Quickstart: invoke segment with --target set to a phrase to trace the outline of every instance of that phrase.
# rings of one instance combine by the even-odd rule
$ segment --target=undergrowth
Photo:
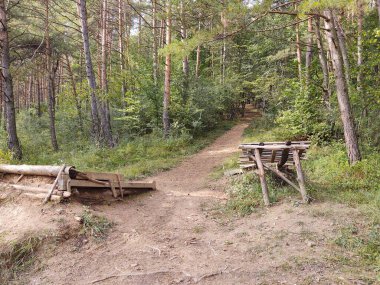
[[[380,153],[375,149],[362,145],[363,160],[352,166],[348,163],[344,141],[336,141],[324,146],[312,145],[308,152],[307,160],[303,161],[303,167],[309,193],[315,201],[332,201],[360,209],[365,217],[365,222],[360,228],[342,228],[340,235],[335,241],[336,245],[359,256],[363,264],[370,266],[379,273],[378,277],[380,282],[380,160]],[[257,178],[252,181],[252,176],[247,175],[232,184],[232,193],[231,198],[226,207],[240,214],[249,214],[258,206],[262,205],[261,188]],[[245,132],[244,142],[282,141],[294,139],[286,136],[287,132],[267,118],[255,119]],[[273,184],[269,174],[267,179],[272,202],[282,198],[280,189]]]
[[[229,188],[229,199],[224,207],[224,211],[227,213],[234,214],[234,213],[242,216],[248,215],[255,211],[259,207],[264,206],[262,194],[261,186],[256,176],[251,173],[248,173],[241,176],[236,177],[231,184]],[[292,194],[294,191],[288,187],[283,185],[279,180],[274,177],[267,176],[267,180],[269,191],[269,197],[271,203],[275,203],[288,196]]]
[[[81,234],[88,236],[94,237],[97,240],[102,240],[106,238],[110,229],[113,227],[113,223],[109,221],[106,217],[94,215],[87,207],[83,212],[81,216],[82,227]]]
[[[224,132],[232,127],[234,123],[233,121],[227,121],[220,124],[217,128],[202,135],[194,136],[186,132],[179,132],[166,139],[158,132],[154,132],[145,136],[129,137],[120,138],[118,145],[113,149],[95,147],[91,141],[78,134],[74,137],[61,138],[60,143],[60,150],[56,152],[52,151],[49,145],[49,138],[48,133],[41,133],[36,137],[36,133],[26,129],[20,130],[20,137],[22,144],[24,156],[23,161],[10,161],[10,157],[5,153],[0,152],[0,158],[4,159],[12,163],[60,165],[60,164],[73,165],[78,169],[85,171],[101,171],[116,172],[125,175],[128,179],[142,177],[159,171],[168,169],[174,166],[186,156],[195,153],[207,145]],[[6,149],[5,144],[0,147]]]
[[[0,284],[7,284],[11,280],[17,277],[18,273],[30,267],[34,263],[35,259],[35,253],[41,244],[43,239],[42,237],[31,235],[25,235],[25,237],[13,242],[2,248],[2,252],[0,252]]]

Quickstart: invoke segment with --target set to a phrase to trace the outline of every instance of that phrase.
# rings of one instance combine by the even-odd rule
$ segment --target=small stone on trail
[[[137,267],[138,266],[137,262],[136,264],[131,264],[131,267]]]
[[[81,223],[82,221],[82,217],[78,216],[76,216],[73,218],[77,221]]]
[[[316,245],[317,244],[311,241],[307,241],[307,245],[310,247],[315,247]]]
[[[62,214],[65,212],[64,209],[58,209],[56,210],[57,214],[61,215]]]

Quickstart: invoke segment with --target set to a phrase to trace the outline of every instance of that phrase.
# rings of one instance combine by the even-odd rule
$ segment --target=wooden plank
[[[110,188],[110,187],[109,183],[103,184],[96,183],[92,181],[87,180],[83,180],[73,179],[70,182],[70,186],[76,188],[74,187],[93,188]],[[156,185],[155,181],[153,182],[127,182],[121,181],[122,188],[129,189],[127,188],[147,189],[151,189],[155,190],[156,189]],[[118,181],[114,181],[113,183],[112,181],[114,188],[119,188],[119,184]]]
[[[53,184],[48,193],[43,202],[43,204],[45,204],[50,200],[53,193],[54,189],[56,186],[60,178],[60,176],[64,171],[66,167],[66,166],[67,165],[63,164],[60,169],[56,178]]]
[[[280,168],[283,167],[288,160],[289,154],[289,149],[283,149],[281,155],[281,157],[278,163],[278,167]]]
[[[277,150],[272,150],[271,158],[271,162],[273,163],[276,157]]]
[[[309,147],[309,145],[289,145],[291,146],[281,145],[263,146],[257,145],[251,146],[253,145],[248,145],[243,147],[248,150],[255,149],[263,149],[274,150],[291,149],[308,149]]]
[[[38,194],[32,193],[23,193],[20,195],[25,196],[31,198],[39,199],[43,199],[45,198],[45,194],[43,193],[36,193]],[[55,201],[60,202],[62,198],[61,196],[55,195],[51,195],[50,198],[51,201]]]
[[[299,186],[303,201],[307,204],[310,200],[307,194],[306,188],[305,185],[305,179],[303,173],[299,156],[298,150],[294,149],[293,152],[294,160],[296,168],[297,175],[297,179],[299,184]]]
[[[294,183],[283,174],[282,172],[275,168],[273,168],[269,166],[264,164],[264,167],[269,170],[271,171],[282,179],[299,192],[301,193],[301,189]]]
[[[256,162],[259,172],[259,177],[262,189],[263,197],[265,206],[269,206],[270,204],[268,191],[268,187],[265,178],[265,173],[263,165],[260,157],[260,153],[259,149],[255,149],[255,156]]]

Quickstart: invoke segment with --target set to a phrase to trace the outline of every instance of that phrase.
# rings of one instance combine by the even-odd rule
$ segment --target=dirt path
[[[248,121],[242,121],[201,152],[189,158],[176,168],[152,177],[157,181],[158,191],[143,194],[126,201],[106,206],[94,206],[93,210],[115,222],[116,225],[107,239],[100,243],[90,241],[78,250],[70,240],[51,251],[43,260],[39,271],[33,272],[28,277],[28,284],[304,284],[327,284],[347,280],[347,275],[331,261],[326,261],[331,254],[328,240],[336,234],[336,223],[344,218],[351,210],[337,206],[332,211],[328,205],[314,205],[307,207],[295,207],[288,203],[263,210],[246,218],[224,219],[217,219],[207,210],[210,205],[221,202],[225,198],[224,185],[220,182],[213,182],[208,175],[228,157],[235,152]]]

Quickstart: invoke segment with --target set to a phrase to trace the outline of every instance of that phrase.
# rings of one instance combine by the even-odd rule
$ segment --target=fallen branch
[[[94,284],[107,280],[114,278],[124,277],[128,277],[145,276],[159,274],[173,273],[172,271],[151,271],[153,272],[149,272],[143,273],[144,272],[138,273],[127,273],[111,275],[103,278],[92,281],[88,284]],[[173,272],[175,273],[177,272]]]
[[[195,284],[200,282],[201,280],[212,277],[223,274],[226,270],[228,268],[228,264],[223,270],[219,270],[219,271],[207,274],[205,274],[198,278],[197,279],[193,278]]]

